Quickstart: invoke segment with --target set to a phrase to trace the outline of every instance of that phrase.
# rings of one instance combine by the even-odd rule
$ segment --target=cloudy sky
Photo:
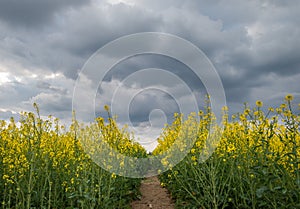
[[[168,0],[162,1],[154,0],[17,0],[0,0],[0,119],[7,119],[12,116],[17,117],[19,111],[33,111],[32,103],[37,101],[42,115],[53,115],[60,118],[66,123],[70,120],[75,82],[88,58],[106,44],[125,35],[143,32],[159,32],[173,34],[191,42],[204,52],[214,66],[223,84],[227,103],[231,113],[241,110],[245,101],[254,106],[255,100],[262,100],[266,107],[279,105],[288,92],[294,95],[296,104],[300,102],[300,32],[299,21],[300,1],[260,0],[247,1],[231,0]],[[171,120],[173,112],[179,111],[181,106],[188,106],[193,102],[184,89],[184,83],[190,88],[197,101],[199,106],[203,105],[206,88],[187,66],[175,59],[163,55],[146,54],[130,57],[117,64],[109,71],[101,82],[82,76],[80,96],[83,109],[90,111],[94,102],[96,115],[104,115],[103,106],[107,104],[113,106],[121,124],[128,123],[128,114],[131,123],[136,129],[137,135],[151,138],[159,134],[159,129],[149,129],[150,125],[158,127]],[[164,74],[156,77],[149,68],[166,69]],[[95,81],[99,84],[96,97],[92,90]],[[88,101],[84,97],[90,94],[94,95],[94,101]],[[169,47],[157,43],[153,43],[153,47]],[[131,97],[129,105],[121,103]],[[138,73],[141,69],[148,69],[147,73]]]

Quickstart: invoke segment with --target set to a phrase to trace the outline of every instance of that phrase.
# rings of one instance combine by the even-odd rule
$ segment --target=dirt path
[[[147,209],[151,208],[156,209],[174,209],[174,205],[167,190],[166,189],[161,187],[160,183],[157,177],[156,176],[154,177],[150,177],[144,180],[143,181],[140,188],[140,193],[141,191],[142,196],[141,200],[138,200],[131,203],[132,209]]]

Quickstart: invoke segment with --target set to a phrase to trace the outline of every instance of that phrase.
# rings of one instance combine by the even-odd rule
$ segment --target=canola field
[[[139,194],[140,179],[132,179],[119,176],[113,173],[109,173],[94,163],[83,150],[79,139],[82,134],[88,134],[92,127],[97,127],[97,131],[101,134],[101,138],[111,146],[120,152],[131,156],[142,157],[146,157],[146,151],[143,147],[136,143],[126,131],[118,128],[114,119],[110,118],[106,124],[103,118],[98,118],[96,122],[85,128],[80,127],[76,120],[74,120],[69,130],[59,124],[59,120],[49,116],[47,120],[42,120],[39,115],[39,111],[36,105],[37,114],[29,113],[23,113],[18,125],[13,119],[7,125],[4,120],[0,122],[0,198],[1,208],[55,208],[59,209],[64,208],[128,208],[130,201]]]
[[[199,112],[200,121],[195,120],[195,115],[184,121],[181,115],[177,115],[173,123],[164,130],[158,146],[152,154],[157,155],[165,151],[172,145],[177,143],[175,139],[181,126],[198,130],[195,143],[187,156],[178,164],[168,171],[160,175],[161,185],[167,188],[171,193],[176,202],[177,208],[253,208],[300,208],[300,135],[299,131],[300,115],[293,113],[300,110],[300,103],[298,107],[292,104],[293,96],[288,94],[281,105],[276,108],[270,107],[267,112],[262,112],[263,102],[257,101],[256,106],[251,108],[246,105],[243,112],[233,115],[229,118],[226,107],[224,108],[223,123],[223,133],[215,135],[221,137],[220,141],[207,136],[212,133],[208,130],[214,129],[216,133],[220,127],[214,126],[214,116],[209,107],[203,112]],[[216,149],[207,160],[203,161],[203,156],[210,153],[211,149]],[[165,163],[169,163],[166,158]]]
[[[50,208],[130,208],[128,204],[139,196],[139,186],[142,179],[126,178],[106,171],[93,162],[84,151],[80,142],[81,137],[90,135],[97,131],[99,137],[117,151],[123,155],[139,158],[145,158],[165,154],[160,164],[170,167],[167,172],[162,172],[159,176],[162,186],[168,189],[178,208],[289,208],[300,208],[300,117],[299,113],[300,105],[293,104],[293,95],[287,95],[280,107],[270,107],[267,111],[263,111],[263,101],[257,101],[254,107],[245,106],[244,111],[230,116],[225,106],[223,110],[222,126],[216,123],[216,119],[209,106],[197,113],[192,113],[186,118],[180,113],[175,113],[173,123],[164,128],[158,140],[159,144],[150,156],[143,147],[135,142],[134,136],[124,128],[119,128],[115,120],[110,114],[108,107],[109,119],[99,118],[88,126],[84,127],[74,119],[71,126],[67,128],[60,124],[59,120],[50,116],[46,119],[41,119],[38,107],[35,103],[36,113],[22,113],[20,121],[16,121],[12,118],[10,122],[0,121],[0,208]],[[172,165],[172,156],[168,156],[168,150],[173,149],[179,151],[191,144],[188,154],[177,165]],[[107,152],[100,146],[95,148],[99,152]]]

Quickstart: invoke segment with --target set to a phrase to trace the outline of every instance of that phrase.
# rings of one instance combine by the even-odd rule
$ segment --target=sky
[[[262,100],[265,107],[281,105],[286,94],[293,94],[295,106],[300,102],[300,26],[300,1],[260,0],[245,1],[233,0],[163,0],[21,0],[0,0],[0,119],[6,120],[13,116],[19,118],[19,111],[34,111],[32,104],[37,103],[43,116],[52,115],[61,119],[62,123],[68,124],[71,120],[74,89],[79,75],[82,80],[78,99],[82,102],[82,110],[94,111],[97,116],[105,116],[104,105],[113,106],[112,114],[117,114],[120,125],[129,123],[138,137],[148,139],[143,142],[154,145],[164,123],[171,122],[173,113],[180,111],[180,107],[190,107],[195,97],[199,107],[203,107],[206,90],[202,80],[197,78],[191,69],[182,62],[167,56],[156,54],[146,54],[130,57],[119,62],[106,74],[101,83],[92,77],[82,76],[82,70],[89,59],[96,51],[110,42],[127,35],[144,32],[157,32],[175,35],[190,42],[199,48],[210,61],[221,79],[230,113],[242,111],[244,101],[253,107],[256,100]],[[168,43],[151,43],[153,47],[169,47]],[[156,69],[165,69],[160,77],[152,73]],[[187,95],[184,85],[190,88],[192,95]],[[95,96],[94,101],[88,101],[88,95]],[[95,84],[98,90],[96,94],[92,94]],[[142,69],[149,71],[140,73]],[[83,116],[82,120],[89,120]],[[95,77],[99,71],[95,71]],[[123,102],[128,100],[129,104]]]

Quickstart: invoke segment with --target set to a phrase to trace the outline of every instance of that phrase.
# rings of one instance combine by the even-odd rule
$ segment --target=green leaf
[[[259,188],[256,190],[256,196],[259,198],[261,198],[266,191],[268,191],[268,188],[265,186],[263,186]]]

